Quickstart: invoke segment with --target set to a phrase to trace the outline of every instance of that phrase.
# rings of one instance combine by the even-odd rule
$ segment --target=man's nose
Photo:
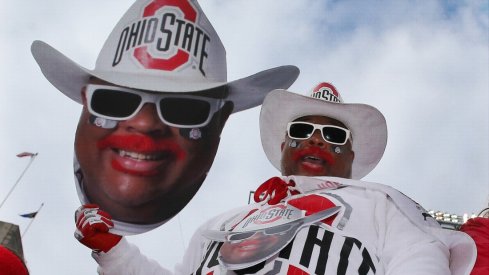
[[[322,136],[321,132],[319,129],[315,129],[311,136],[307,141],[309,145],[313,146],[322,147],[326,146],[326,143]]]
[[[168,125],[162,122],[157,112],[156,105],[152,103],[145,103],[139,112],[133,117],[127,120],[120,122],[120,126],[125,130],[131,132],[137,132],[150,135],[161,136],[168,134],[170,130]]]

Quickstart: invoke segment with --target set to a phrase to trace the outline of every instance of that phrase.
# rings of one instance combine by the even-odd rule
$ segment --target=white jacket
[[[425,275],[469,274],[475,261],[476,255],[475,243],[465,233],[443,229],[418,204],[391,187],[375,183],[329,177],[314,177],[293,176],[281,178],[287,181],[292,179],[296,184],[295,189],[303,193],[286,199],[290,199],[312,194],[319,194],[335,205],[341,206],[343,210],[333,219],[331,227],[323,224],[305,227],[299,231],[290,245],[255,268],[248,274],[366,274]],[[141,254],[136,246],[130,244],[123,238],[120,243],[107,253],[93,254],[94,259],[99,263],[99,274],[109,275],[138,274],[150,275],[155,274],[236,274],[221,267],[218,260],[220,243],[208,240],[201,235],[202,230],[228,228],[236,223],[232,218],[239,214],[245,214],[258,205],[250,205],[218,216],[203,224],[193,236],[182,262],[172,272],[162,267],[156,262],[147,258]]]

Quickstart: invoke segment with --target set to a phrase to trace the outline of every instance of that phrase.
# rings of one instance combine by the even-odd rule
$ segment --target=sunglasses
[[[337,213],[341,210],[341,206],[336,206],[329,208],[301,218],[279,225],[272,226],[260,229],[253,230],[241,232],[224,231],[210,230],[205,230],[201,233],[207,238],[213,240],[222,242],[227,241],[232,243],[236,242],[240,242],[248,239],[258,233],[261,233],[265,235],[283,235],[293,231],[294,235],[300,230],[299,229],[325,219],[332,216]]]
[[[257,231],[242,232],[230,234],[227,237],[227,241],[234,242],[240,242],[244,240],[248,239],[252,237],[256,234],[260,232],[265,235],[280,235],[285,233],[289,231],[297,225],[292,223],[290,224],[285,224],[268,228],[267,228]]]
[[[350,137],[350,131],[345,128],[333,125],[325,125],[310,123],[308,122],[297,121],[293,122],[289,122],[287,125],[287,131],[289,138],[294,139],[301,140],[305,140],[310,138],[313,134],[316,129],[320,130],[322,137],[326,142],[337,145],[343,145],[347,142]]]
[[[142,108],[145,103],[155,103],[158,115],[162,122],[170,126],[180,128],[197,128],[206,126],[210,121],[215,112],[222,108],[224,104],[224,100],[220,99],[193,95],[160,93],[152,93],[144,92],[132,89],[112,86],[89,84],[86,87],[86,96],[89,113],[102,118],[118,121],[127,120],[135,116]]]
[[[219,251],[219,261],[225,268],[233,270],[242,269],[252,266],[267,259],[276,254],[290,243],[301,229],[306,227],[332,216],[341,210],[341,206],[337,206],[311,214],[308,216],[303,216],[297,219],[279,225],[266,224],[259,225],[259,228],[239,232],[215,230],[202,230],[202,235],[210,240],[221,242],[225,242],[221,247]],[[236,253],[234,248],[245,247],[251,245],[245,241],[252,240],[255,234],[259,234],[257,240],[260,239],[259,241],[253,241],[252,245],[254,252],[250,253]]]

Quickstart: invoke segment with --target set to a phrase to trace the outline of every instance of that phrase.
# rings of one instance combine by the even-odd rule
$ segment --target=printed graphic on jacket
[[[318,223],[304,227],[296,234],[288,245],[279,252],[253,266],[239,270],[234,270],[238,274],[292,274],[296,275],[309,274],[357,274],[368,275],[375,274],[379,265],[377,258],[374,253],[370,251],[357,239],[343,235],[341,231],[337,229],[338,225],[344,226],[348,219],[351,210],[349,205],[344,205],[341,198],[324,194],[313,194],[296,198],[292,197],[287,203],[305,211],[309,215],[336,206],[341,206],[344,210]],[[219,263],[220,251],[224,247],[222,242],[210,241],[208,245],[200,266],[192,275],[213,275],[222,274],[222,267]],[[246,245],[241,245],[231,252],[227,251],[227,255],[236,255],[237,259],[245,259],[259,253],[262,248],[273,244],[273,234],[268,235],[267,238],[260,238],[258,233],[246,240]],[[259,243],[266,239],[266,244]],[[250,221],[243,219],[245,223]],[[253,221],[258,220],[254,217]]]

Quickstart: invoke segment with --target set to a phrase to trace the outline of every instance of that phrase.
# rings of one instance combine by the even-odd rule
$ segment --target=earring
[[[189,138],[195,140],[197,140],[201,138],[202,137],[202,133],[200,129],[198,128],[194,128],[190,130],[189,134]]]
[[[110,120],[92,115],[90,115],[89,120],[89,122],[98,127],[105,129],[112,129],[116,127],[118,123],[117,121],[111,120]]]
[[[338,146],[336,146],[334,150],[335,153],[340,154],[341,152],[341,148]]]
[[[295,148],[299,145],[297,145],[297,141],[295,140],[291,140],[289,143],[289,147],[294,148]]]

